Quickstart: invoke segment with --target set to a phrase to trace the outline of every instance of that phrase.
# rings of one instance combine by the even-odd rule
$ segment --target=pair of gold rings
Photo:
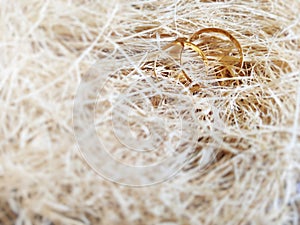
[[[181,46],[180,59],[180,64],[182,64],[182,53],[186,47],[195,52],[196,52],[203,62],[206,68],[205,70],[207,74],[211,72],[219,78],[235,77],[238,72],[234,71],[237,67],[239,72],[243,66],[243,50],[238,40],[232,35],[228,31],[218,28],[204,28],[191,35],[191,38],[178,38],[174,41],[163,48],[164,51],[170,48],[175,45]],[[182,69],[178,77],[185,80],[185,83],[189,84],[193,83],[193,79]],[[223,44],[226,40],[221,37],[225,36],[231,44],[231,48]],[[207,36],[208,33],[214,33],[219,35]],[[202,85],[197,85],[198,88]]]

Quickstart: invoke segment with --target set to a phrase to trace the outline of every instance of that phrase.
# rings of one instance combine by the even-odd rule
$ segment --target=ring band
[[[219,28],[205,28],[200,30],[195,33],[190,37],[189,42],[191,42],[195,41],[200,34],[207,33],[220,33],[224,35],[229,38],[232,43],[236,46],[239,52],[240,56],[239,60],[240,68],[244,67],[243,66],[243,50],[240,43],[239,42],[236,38],[227,31]]]
[[[208,60],[203,51],[197,46],[189,41],[188,40],[187,38],[177,38],[176,40],[169,44],[164,47],[163,50],[165,50],[177,44],[180,44],[182,47],[180,54],[180,64],[182,64],[182,53],[184,49],[184,47],[188,47],[192,49],[193,50],[198,53],[198,54],[201,58],[204,63],[206,68],[206,72],[208,73]],[[182,72],[185,78],[191,83],[192,83],[192,79],[188,76],[184,70],[182,70]]]

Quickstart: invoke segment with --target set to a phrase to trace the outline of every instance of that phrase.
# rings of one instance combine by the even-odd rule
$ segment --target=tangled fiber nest
[[[38,1],[34,0],[18,1],[3,1],[0,7],[0,38],[1,94],[0,191],[0,224],[75,224],[299,224],[300,143],[300,1],[294,0],[201,1],[139,0],[129,2],[124,0],[84,1]],[[97,176],[80,156],[73,133],[73,105],[77,89],[81,81],[111,68],[115,69],[109,76],[100,106],[96,111],[103,121],[96,121],[97,130],[114,150],[113,155],[129,163],[136,160],[137,154],[125,155],[119,150],[117,141],[110,135],[113,131],[103,115],[111,108],[110,100],[133,83],[137,84],[130,93],[140,94],[150,104],[143,105],[139,98],[130,99],[137,105],[154,109],[153,114],[147,113],[147,118],[157,120],[162,117],[173,118],[172,111],[165,112],[165,108],[173,102],[177,110],[188,112],[196,119],[197,140],[192,152],[193,158],[178,174],[168,181],[148,187],[132,188],[113,183]],[[190,92],[185,83],[178,80],[167,66],[162,47],[180,37],[187,38],[198,30],[207,27],[216,27],[229,31],[240,43],[245,54],[242,70],[234,70],[234,76],[230,76],[219,68],[209,69],[206,75],[202,62],[189,52],[184,53],[186,70],[200,86],[195,93]],[[157,132],[160,145],[165,144],[168,137],[181,137],[176,131],[178,124],[168,125],[165,132]],[[144,134],[139,123],[141,117],[134,113],[131,125],[137,136]],[[117,120],[118,135],[126,138],[125,122]],[[160,154],[140,159],[139,163],[150,162],[158,158]],[[183,96],[188,97],[193,104],[181,104]],[[211,38],[204,38],[202,45],[204,50]],[[160,88],[172,96],[158,95]],[[147,88],[152,82],[159,84],[153,89]],[[149,123],[152,128],[157,123]]]

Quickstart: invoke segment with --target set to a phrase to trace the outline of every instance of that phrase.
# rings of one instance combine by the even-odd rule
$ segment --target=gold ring
[[[188,47],[197,52],[199,56],[200,56],[206,67],[206,71],[208,74],[208,62],[207,58],[202,50],[197,46],[189,41],[188,40],[187,38],[177,38],[176,40],[169,44],[164,47],[163,50],[165,50],[177,44],[180,44],[182,47],[180,54],[180,64],[182,64],[182,54],[184,47]],[[191,78],[188,76],[184,70],[182,70],[182,72],[185,78],[191,83],[193,82]]]
[[[227,31],[219,28],[205,28],[200,30],[195,33],[190,37],[189,42],[192,42],[196,40],[200,34],[205,33],[220,33],[224,35],[229,38],[232,43],[236,46],[239,52],[240,57],[239,60],[240,67],[242,70],[243,64],[243,50],[240,43],[239,42],[236,38]]]

